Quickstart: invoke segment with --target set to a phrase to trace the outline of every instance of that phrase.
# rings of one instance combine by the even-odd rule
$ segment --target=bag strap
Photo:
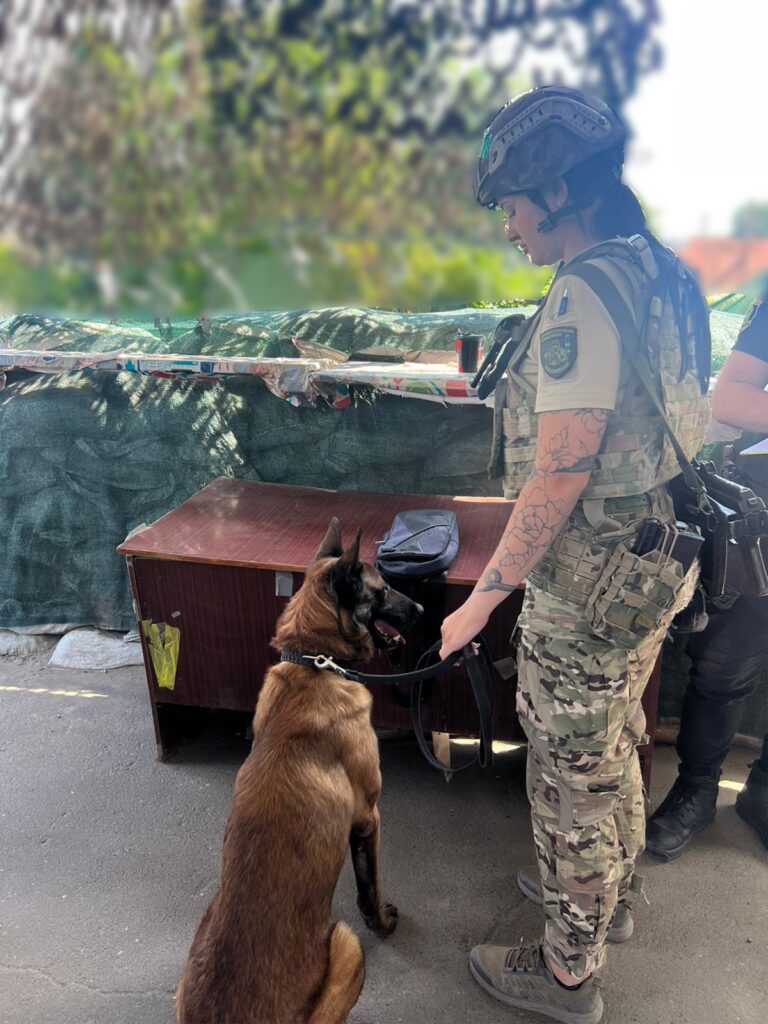
[[[602,269],[589,262],[581,262],[568,269],[568,275],[575,276],[582,280],[595,292],[616,326],[622,348],[659,413],[687,485],[702,499],[706,499],[706,488],[681,446],[670,424],[650,372],[650,368],[640,351],[641,332],[638,328],[628,304],[611,279]]]

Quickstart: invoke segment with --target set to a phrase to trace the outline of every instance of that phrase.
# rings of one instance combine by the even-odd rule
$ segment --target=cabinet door
[[[159,685],[156,672],[151,670],[149,683],[152,700],[161,703],[252,711],[267,667],[277,659],[269,644],[277,618],[288,600],[275,596],[275,573],[267,570],[140,558],[132,560],[140,620],[173,627],[179,630],[178,656],[171,688]],[[296,573],[295,586],[301,585],[302,576]]]

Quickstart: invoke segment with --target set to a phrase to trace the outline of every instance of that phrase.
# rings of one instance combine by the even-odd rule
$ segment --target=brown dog
[[[396,927],[397,908],[381,902],[378,877],[379,815],[376,805],[381,786],[377,741],[370,722],[371,696],[364,686],[306,664],[284,661],[268,670],[256,707],[252,751],[238,773],[224,838],[221,887],[199,925],[177,992],[177,1019],[183,1024],[341,1024],[359,997],[364,978],[364,958],[358,938],[346,924],[331,922],[332,898],[349,844],[358,890],[358,905],[368,927],[385,936]],[[278,621],[273,646],[291,656],[326,654],[335,661],[365,662],[373,655],[374,647],[391,647],[403,641],[398,629],[407,627],[423,611],[415,602],[389,588],[373,566],[359,562],[359,530],[353,544],[343,554],[338,520],[333,519],[314,563]]]

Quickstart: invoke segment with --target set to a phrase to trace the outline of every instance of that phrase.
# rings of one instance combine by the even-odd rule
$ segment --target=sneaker
[[[736,797],[736,810],[740,817],[758,833],[764,845],[768,848],[768,772],[763,767],[760,761],[756,761],[751,766],[751,770],[744,787]],[[768,749],[768,740],[766,740],[766,749]]]
[[[694,837],[710,824],[715,819],[718,785],[715,780],[707,779],[693,784],[679,775],[672,788],[663,802],[648,820],[646,828],[646,853],[654,861],[667,862],[677,858],[683,853]]]
[[[634,922],[630,907],[624,903],[618,902],[612,921],[606,936],[606,941],[617,944],[625,942],[632,936],[634,929]],[[538,880],[538,869],[534,867],[521,867],[517,873],[517,882],[520,889],[527,898],[539,905],[543,905],[543,895],[541,886]]]
[[[541,945],[537,943],[528,946],[510,947],[483,945],[474,947],[469,955],[469,968],[475,980],[490,996],[507,1005],[542,1014],[565,1024],[598,1024],[603,1014],[603,1001],[593,974],[575,989],[569,989],[558,982],[546,965]]]

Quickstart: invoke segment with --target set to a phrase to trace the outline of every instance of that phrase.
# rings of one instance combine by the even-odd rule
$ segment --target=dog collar
[[[314,657],[296,649],[290,648],[282,648],[280,654],[280,658],[281,662],[289,662],[301,665],[306,665],[307,663],[306,658],[310,659]]]
[[[329,670],[345,677],[355,662],[335,661],[326,655],[318,654],[309,654],[294,648],[282,648],[280,654],[280,662],[288,662],[309,667],[313,667],[319,670]]]

